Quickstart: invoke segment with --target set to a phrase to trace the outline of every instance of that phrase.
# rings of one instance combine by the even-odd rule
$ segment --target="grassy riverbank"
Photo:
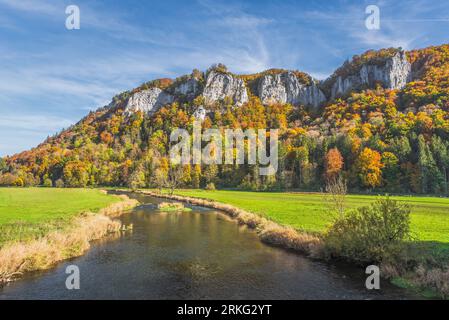
[[[8,242],[17,241],[26,241],[38,238],[52,231],[63,229],[69,225],[72,219],[77,215],[83,212],[97,212],[101,209],[118,202],[123,201],[120,197],[112,195],[108,195],[96,189],[67,189],[45,188],[0,188],[0,247]]]
[[[299,230],[313,233],[322,232],[331,221],[331,216],[328,211],[322,194],[314,193],[286,193],[264,192],[226,191],[184,190],[177,190],[176,194],[213,200],[233,205],[268,218],[282,225],[287,225]],[[433,241],[449,243],[449,198],[425,197],[399,197],[390,198],[408,203],[412,206],[411,223],[412,231],[417,239],[421,241]],[[375,196],[355,195],[347,195],[347,204],[350,209],[371,204],[376,198]]]
[[[81,255],[90,247],[90,242],[113,232],[121,230],[121,223],[111,218],[137,205],[138,201],[130,199],[126,196],[118,196],[108,195],[100,190],[88,189],[55,189],[33,188],[23,189],[9,188],[0,190],[0,232],[1,236],[0,251],[0,285],[13,280],[26,272],[46,269],[63,260]]]
[[[413,235],[413,240],[406,243],[403,260],[397,265],[390,265],[383,274],[388,274],[394,284],[411,288],[429,296],[442,295],[446,296],[449,291],[449,199],[433,197],[397,197],[391,198],[411,205],[411,228]],[[175,193],[184,196],[201,198],[231,205],[266,218],[286,227],[292,227],[300,232],[298,234],[313,234],[319,237],[331,223],[332,219],[322,194],[314,193],[265,193],[233,191],[179,190]],[[354,195],[347,195],[347,208],[355,208],[368,205],[376,200],[376,196]]]

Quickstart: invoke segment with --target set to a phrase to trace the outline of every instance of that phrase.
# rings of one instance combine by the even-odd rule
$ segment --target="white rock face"
[[[311,85],[302,88],[301,91],[299,98],[300,103],[304,105],[310,105],[316,108],[326,101],[327,100],[324,94],[314,81]]]
[[[286,72],[280,74],[270,75],[266,75],[261,78],[258,87],[258,95],[263,104],[278,103],[289,103],[295,105],[301,104],[304,105],[310,105],[317,108],[326,98],[322,91],[317,86],[313,81],[311,85],[306,86],[300,82],[293,72]]]
[[[229,74],[225,74],[212,70],[208,75],[206,80],[206,84],[203,93],[203,95],[207,103],[211,103],[220,100],[224,99],[225,97],[229,97],[233,99],[236,105],[241,105],[249,101],[248,100],[247,88],[243,80],[233,76]]]
[[[191,78],[186,81],[181,83],[177,86],[174,89],[174,93],[177,95],[183,95],[192,98],[196,96],[199,93],[200,87],[198,80],[195,78]]]
[[[331,99],[342,95],[362,85],[366,85],[373,88],[376,82],[380,82],[386,89],[402,89],[410,81],[411,75],[411,66],[407,59],[404,51],[399,52],[391,58],[387,59],[385,65],[381,66],[366,64],[362,66],[358,74],[351,75],[343,79],[340,75],[332,86],[331,93]]]
[[[203,106],[198,107],[194,112],[193,115],[195,118],[195,119],[203,121],[205,119],[207,111],[206,110]]]
[[[150,89],[141,91],[134,94],[129,98],[125,109],[125,113],[128,114],[134,113],[140,111],[145,113],[152,114],[164,105],[172,103],[174,101],[174,97],[158,88],[152,88]]]

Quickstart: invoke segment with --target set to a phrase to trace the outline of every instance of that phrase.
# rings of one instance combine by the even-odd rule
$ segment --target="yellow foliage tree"
[[[359,156],[356,162],[356,167],[360,178],[363,184],[368,187],[373,188],[381,185],[382,181],[382,171],[383,165],[381,161],[381,154],[378,152],[369,148],[365,147]]]

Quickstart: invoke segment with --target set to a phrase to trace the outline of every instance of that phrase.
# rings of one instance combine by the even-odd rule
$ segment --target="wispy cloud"
[[[59,6],[52,2],[40,0],[22,0],[18,1],[14,0],[0,0],[0,4],[4,5],[12,9],[18,10],[26,12],[35,12],[44,14],[49,15],[53,15],[59,13],[61,7],[64,8],[63,6]]]
[[[57,132],[63,128],[68,127],[73,123],[71,119],[62,118],[50,115],[43,115],[39,114],[33,115],[22,115],[13,114],[9,115],[0,115],[0,128],[5,129],[24,130],[34,132]]]
[[[59,132],[61,129],[69,127],[74,122],[70,119],[69,119],[48,115],[37,114],[33,115],[29,114],[25,115],[11,114],[2,114],[0,117],[0,156],[12,155],[20,151],[25,150],[40,143],[48,136]]]

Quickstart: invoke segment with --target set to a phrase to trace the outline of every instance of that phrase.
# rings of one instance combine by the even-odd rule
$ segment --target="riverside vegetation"
[[[322,194],[314,193],[287,193],[228,191],[178,190],[174,196],[168,194],[150,193],[153,195],[165,197],[222,210],[241,223],[256,229],[262,241],[307,253],[313,257],[325,259],[345,259],[360,265],[375,263],[381,264],[383,276],[400,286],[404,286],[420,291],[423,295],[448,297],[449,293],[449,273],[447,268],[449,263],[449,242],[447,238],[449,226],[449,199],[441,198],[394,197],[378,198],[372,196],[342,195],[344,213],[336,212],[331,214],[336,208],[329,208]],[[421,215],[435,219],[422,219]]]
[[[116,196],[108,195],[99,190],[73,189],[51,189],[41,188],[19,189],[8,189],[0,188],[0,230],[1,234],[0,253],[0,285],[18,278],[25,272],[47,269],[62,260],[83,254],[90,246],[90,242],[121,229],[121,223],[112,219],[112,218],[137,205],[137,201],[124,196]]]

